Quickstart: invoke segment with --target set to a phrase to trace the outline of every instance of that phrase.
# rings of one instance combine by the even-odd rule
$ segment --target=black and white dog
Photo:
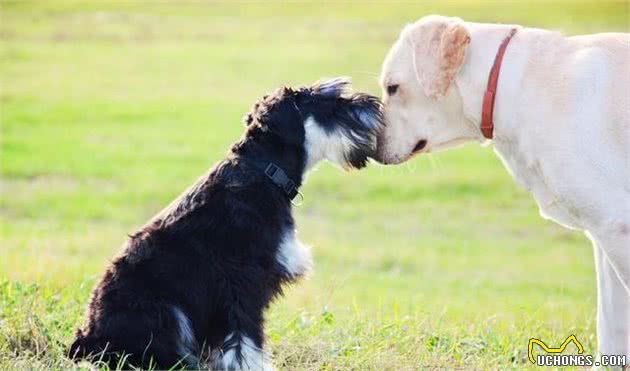
[[[197,367],[202,354],[208,354],[213,369],[272,369],[269,357],[263,350],[263,312],[274,298],[282,293],[282,284],[293,282],[311,268],[310,250],[297,240],[290,202],[299,192],[305,173],[321,160],[327,159],[346,169],[364,167],[376,148],[376,135],[382,124],[380,100],[368,94],[348,94],[349,80],[336,79],[300,89],[282,88],[255,104],[245,120],[247,128],[243,136],[230,150],[227,157],[128,240],[121,255],[115,258],[94,290],[88,307],[86,326],[78,331],[68,353],[74,358],[100,358],[112,365],[120,363],[148,367],[152,364],[159,368],[180,367]]]

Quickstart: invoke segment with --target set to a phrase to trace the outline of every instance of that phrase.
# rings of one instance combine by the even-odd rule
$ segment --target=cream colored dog
[[[385,164],[403,163],[417,153],[440,150],[469,141],[485,141],[480,129],[482,103],[490,72],[499,46],[514,27],[517,31],[507,47],[500,72],[494,108],[494,149],[516,181],[532,193],[540,209],[541,215],[569,228],[585,231],[594,244],[598,294],[597,330],[600,354],[625,354],[630,362],[630,122],[630,35],[614,33],[569,37],[551,31],[508,25],[470,23],[457,18],[428,16],[404,28],[384,61],[381,78],[384,95],[386,126],[379,139],[378,158]]]

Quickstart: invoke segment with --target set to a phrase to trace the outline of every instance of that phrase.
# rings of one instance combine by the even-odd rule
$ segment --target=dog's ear
[[[427,95],[438,100],[445,95],[455,76],[463,64],[467,47],[470,42],[470,36],[461,19],[435,16],[428,16],[408,27],[402,32],[408,32],[413,50],[413,61],[416,77]]]
[[[281,94],[282,98],[278,100],[268,112],[265,118],[265,123],[271,132],[277,135],[286,143],[294,145],[303,145],[305,134],[303,118],[296,101],[292,90],[284,87]]]
[[[288,88],[281,88],[256,103],[249,114],[245,116],[244,121],[248,127],[255,123],[262,131],[272,133],[277,137],[281,138],[283,142],[296,145],[302,145],[304,140],[304,133],[303,118],[295,99],[295,92]]]

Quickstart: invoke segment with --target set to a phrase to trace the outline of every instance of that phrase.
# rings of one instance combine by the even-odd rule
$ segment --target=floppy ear
[[[445,95],[455,76],[463,64],[467,47],[470,42],[470,35],[464,26],[462,20],[457,18],[434,17],[424,19],[411,26],[409,31],[413,50],[413,61],[417,79],[428,96],[438,99]]]
[[[277,104],[273,109],[269,111],[265,118],[266,123],[270,131],[282,139],[285,143],[295,145],[302,145],[304,141],[305,133],[302,116],[296,103],[294,97],[288,97]]]
[[[282,139],[283,142],[294,145],[301,145],[304,140],[304,135],[303,118],[295,99],[293,90],[286,88],[280,88],[273,93],[265,97],[254,105],[251,112],[244,119],[245,125],[249,127],[254,127],[254,125],[264,132],[269,132]]]

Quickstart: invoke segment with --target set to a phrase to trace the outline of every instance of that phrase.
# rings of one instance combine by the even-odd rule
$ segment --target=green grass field
[[[439,13],[482,22],[509,22],[560,30],[568,34],[629,30],[629,2],[585,1],[553,1],[487,2],[479,0],[378,3],[240,3],[95,1],[82,1],[0,2],[0,112],[1,116],[0,279],[0,369],[67,369],[75,366],[64,358],[64,347],[81,321],[90,290],[129,232],[135,230],[220,159],[243,129],[240,119],[258,97],[282,84],[307,84],[323,76],[353,76],[355,89],[379,94],[377,79],[382,59],[403,25],[426,14]],[[371,166],[365,171],[345,173],[325,163],[311,174],[304,189],[305,203],[295,210],[301,239],[313,246],[316,268],[312,278],[293,287],[267,313],[267,332],[275,366],[281,370],[523,369],[532,367],[527,358],[527,339],[536,336],[555,346],[574,333],[589,353],[595,353],[595,281],[590,243],[584,236],[541,219],[532,198],[515,185],[490,148],[472,146],[419,158],[398,167]]]

